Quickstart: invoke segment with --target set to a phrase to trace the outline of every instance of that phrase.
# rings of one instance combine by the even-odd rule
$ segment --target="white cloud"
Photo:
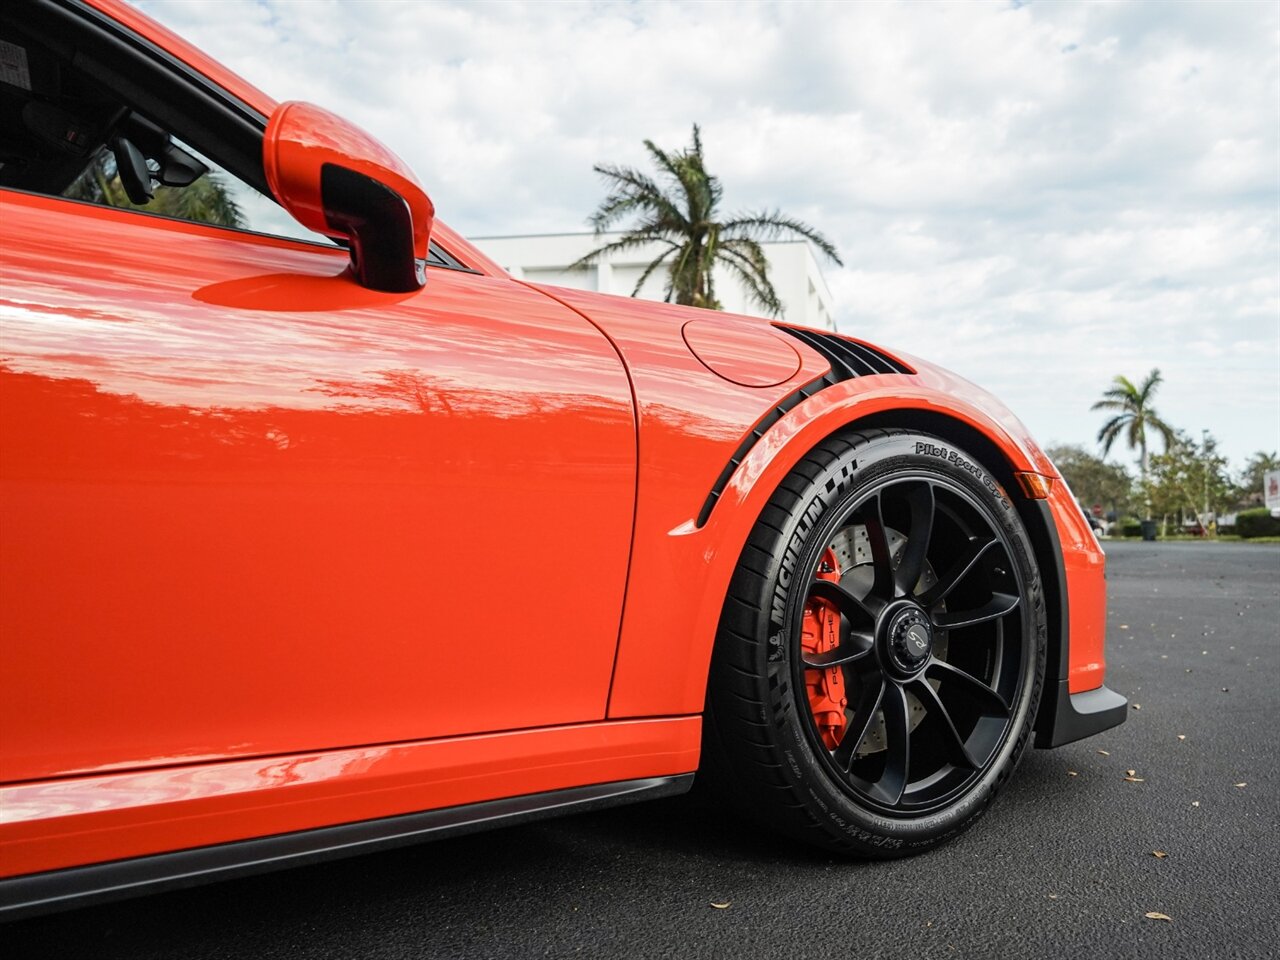
[[[1001,394],[1043,441],[1090,441],[1099,421],[1087,408],[1113,374],[1165,370],[1161,411],[1187,430],[1212,429],[1235,459],[1280,443],[1280,6],[1259,3],[1099,4],[579,3],[157,2],[144,8],[276,97],[316,100],[367,127],[410,161],[451,226],[475,235],[579,229],[602,193],[592,163],[644,164],[641,138],[680,146],[698,120],[712,167],[724,180],[729,208],[779,207],[812,223],[838,243],[847,267],[827,270],[842,328],[936,360]]]

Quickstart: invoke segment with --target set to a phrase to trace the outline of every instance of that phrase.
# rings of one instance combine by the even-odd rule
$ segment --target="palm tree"
[[[114,158],[108,150],[102,150],[64,193],[68,198],[86,200],[110,206],[143,210],[182,219],[231,227],[244,227],[246,219],[220,174],[216,172],[205,173],[186,187],[158,186],[150,203],[138,206],[130,201],[119,178]]]
[[[768,276],[768,261],[759,243],[784,237],[806,238],[837,265],[843,265],[833,245],[813,227],[775,211],[745,214],[720,221],[718,208],[723,190],[720,180],[706,171],[699,126],[693,125],[691,147],[672,152],[664,151],[649,140],[642,141],[657,169],[661,184],[639,170],[602,163],[593,167],[609,186],[609,194],[589,219],[597,236],[626,216],[636,215],[640,218],[620,239],[604,245],[575,262],[570,269],[590,267],[603,255],[658,243],[664,250],[645,267],[631,294],[636,297],[649,276],[665,264],[667,272],[666,301],[720,310],[714,287],[714,268],[718,263],[742,280],[753,302],[776,317],[782,312],[782,303]]]
[[[1100,429],[1098,439],[1105,457],[1118,437],[1123,433],[1130,449],[1140,450],[1140,465],[1147,518],[1152,520],[1149,478],[1150,463],[1147,439],[1148,426],[1160,434],[1165,450],[1175,441],[1174,429],[1163,421],[1150,403],[1163,378],[1158,368],[1153,368],[1141,385],[1137,386],[1125,376],[1117,375],[1100,400],[1092,405],[1092,410],[1117,411]]]

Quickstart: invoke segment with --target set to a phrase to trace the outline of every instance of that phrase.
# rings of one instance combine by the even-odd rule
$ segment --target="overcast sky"
[[[643,165],[642,138],[679,148],[699,122],[710,169],[724,180],[727,210],[777,208],[811,223],[836,242],[846,266],[825,266],[840,330],[932,359],[997,392],[1044,442],[1092,443],[1102,419],[1088,408],[1117,372],[1138,379],[1158,365],[1166,377],[1157,408],[1166,419],[1198,436],[1204,427],[1218,436],[1237,467],[1251,451],[1280,447],[1280,3],[1145,3],[449,3],[216,0],[152,0],[143,8],[275,97],[315,101],[368,128],[409,161],[432,196],[440,218],[468,236],[581,230],[604,190],[590,167],[600,161]]]

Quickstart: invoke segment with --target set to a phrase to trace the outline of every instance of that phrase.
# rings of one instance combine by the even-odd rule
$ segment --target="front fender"
[[[1018,421],[989,394],[955,376],[919,361],[910,360],[917,374],[868,376],[847,380],[820,391],[790,410],[760,438],[736,469],[703,527],[689,519],[670,530],[661,549],[672,569],[668,581],[682,585],[677,596],[645,596],[642,590],[627,595],[627,627],[623,630],[610,700],[609,717],[673,715],[702,711],[710,656],[728,586],[749,533],[777,486],[806,453],[829,435],[872,419],[882,425],[900,416],[925,414],[940,416],[982,436],[1005,460],[1011,470],[1057,476],[1051,464]]]

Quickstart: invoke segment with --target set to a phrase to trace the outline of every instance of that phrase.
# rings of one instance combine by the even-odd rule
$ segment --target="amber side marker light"
[[[1053,483],[1053,478],[1031,472],[1016,472],[1015,475],[1026,497],[1030,499],[1047,499],[1052,489]]]

